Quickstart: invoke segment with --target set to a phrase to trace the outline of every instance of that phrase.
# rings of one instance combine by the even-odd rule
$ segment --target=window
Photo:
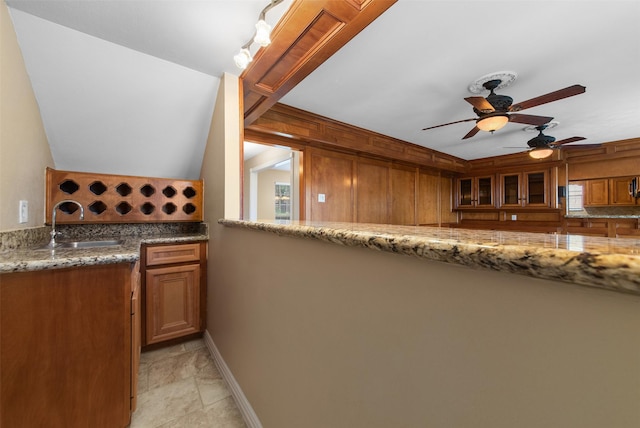
[[[290,187],[290,183],[281,183],[275,182],[275,216],[276,220],[291,220],[291,208]]]
[[[583,211],[583,185],[569,184],[567,188],[567,205],[569,211]]]

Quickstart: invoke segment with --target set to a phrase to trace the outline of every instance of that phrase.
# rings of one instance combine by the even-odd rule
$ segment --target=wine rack
[[[98,223],[189,222],[201,222],[203,218],[203,180],[183,180],[65,171],[46,168],[46,223],[51,225],[53,205],[65,200],[73,200],[78,202],[84,207],[84,220],[79,220],[79,207],[73,203],[62,203],[58,208],[55,222],[63,224]]]

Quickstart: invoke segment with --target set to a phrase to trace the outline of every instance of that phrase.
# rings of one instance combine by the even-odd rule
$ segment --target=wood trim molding
[[[259,50],[247,69],[241,74],[244,90],[244,108],[245,126],[251,124],[308,75],[398,0],[350,0],[346,1],[324,0],[305,1],[295,0],[292,5],[273,30],[271,35],[272,43],[267,47]]]
[[[377,133],[340,122],[282,104],[276,104],[253,123],[245,128],[245,139],[268,140],[293,147],[302,147],[309,146],[391,160],[405,162],[418,166],[459,173],[467,171],[468,162],[462,159]]]

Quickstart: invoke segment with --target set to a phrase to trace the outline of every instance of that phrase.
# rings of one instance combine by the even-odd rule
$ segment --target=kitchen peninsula
[[[612,239],[573,235],[323,222],[284,223],[223,219],[212,227],[211,253],[216,254],[211,271],[217,273],[210,307],[209,334],[263,426],[434,426],[518,428],[561,427],[600,428],[604,426],[635,428],[640,422],[640,368],[637,363],[640,352],[640,240]]]
[[[271,232],[280,235],[319,240],[350,247],[363,247],[375,250],[412,256],[427,260],[458,264],[469,267],[489,269],[494,271],[521,274],[633,294],[640,295],[640,240],[628,239],[613,239],[576,235],[550,234],[485,230],[470,230],[457,228],[322,222],[293,222],[289,223],[219,220],[222,225]]]

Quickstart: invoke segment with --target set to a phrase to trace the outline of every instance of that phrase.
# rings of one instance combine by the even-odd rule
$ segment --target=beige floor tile
[[[140,363],[139,369],[138,372],[138,394],[148,391],[148,368],[149,364],[147,363]]]
[[[184,343],[185,350],[189,351],[192,350],[203,348],[205,347],[205,344],[204,339],[200,338],[198,339],[192,340]]]
[[[219,401],[203,410],[199,410],[173,420],[157,428],[247,428],[232,398],[229,397]]]
[[[138,407],[132,417],[131,428],[155,428],[167,422],[195,411],[203,409],[199,393],[194,378],[188,378],[153,389],[138,395]]]
[[[142,352],[140,359],[141,363],[149,363],[157,361],[173,356],[178,355],[185,352],[184,343],[175,345],[150,351]]]
[[[149,388],[153,388],[193,376],[200,374],[207,377],[220,378],[220,374],[215,367],[215,365],[206,348],[200,348],[195,350],[185,352],[158,360],[149,364],[148,373],[148,382]]]
[[[232,396],[224,380],[220,379],[213,379],[196,377],[196,382],[203,405],[206,406],[213,404],[223,399]]]

